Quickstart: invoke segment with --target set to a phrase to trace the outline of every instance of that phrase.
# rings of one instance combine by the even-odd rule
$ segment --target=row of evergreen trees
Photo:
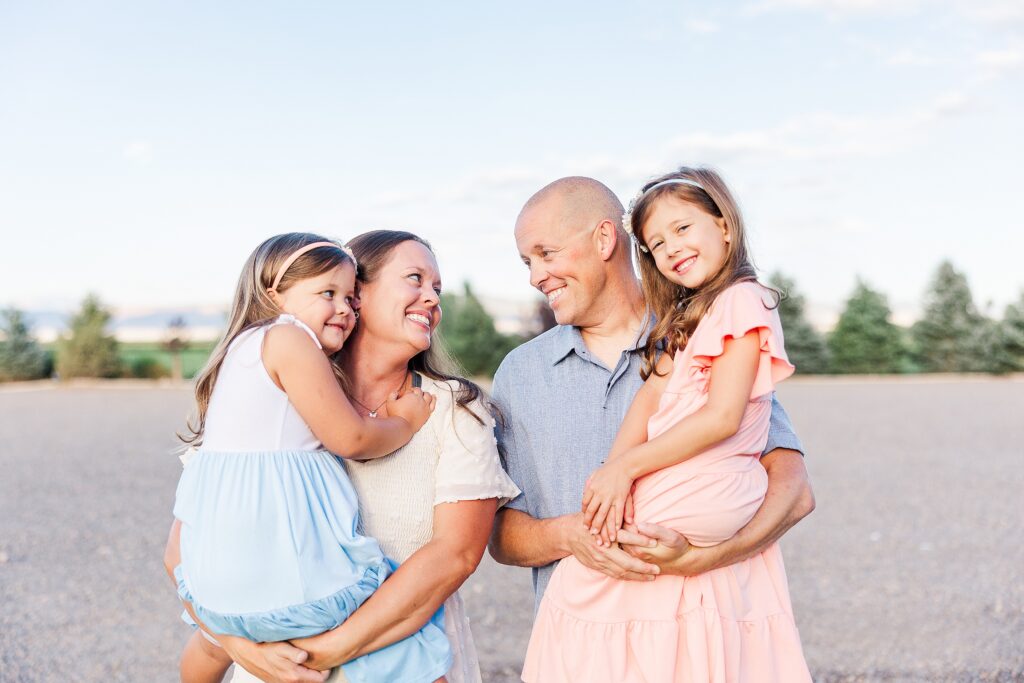
[[[858,282],[835,327],[828,336],[817,333],[806,320],[804,298],[796,291],[793,281],[780,274],[771,277],[771,283],[786,294],[779,309],[783,325],[788,356],[802,374],[843,373],[984,372],[998,374],[1024,370],[1024,291],[1017,302],[1006,307],[1002,320],[989,318],[980,312],[974,302],[965,276],[949,262],[942,262],[926,292],[921,318],[908,329],[894,324],[886,297],[862,281]]]
[[[787,295],[779,305],[789,357],[802,374],[852,373],[973,372],[1004,373],[1024,370],[1024,291],[1017,302],[1007,307],[1001,321],[984,316],[974,303],[965,277],[946,261],[939,268],[926,294],[922,316],[909,330],[894,324],[886,297],[859,280],[834,329],[827,336],[816,331],[806,319],[804,298],[796,289],[794,281],[779,273],[769,281]],[[88,296],[70,322],[68,333],[59,340],[53,352],[44,348],[34,339],[22,313],[11,308],[0,315],[0,381],[25,380],[51,376],[55,372],[60,377],[118,377],[126,373],[116,341],[106,330],[112,316],[95,296]],[[469,375],[492,375],[503,357],[526,338],[501,333],[468,284],[461,294],[445,294],[442,298],[443,315],[440,333],[452,355]],[[545,304],[538,305],[538,329],[554,326],[553,316]],[[173,353],[183,335],[183,330],[177,329],[165,346]]]
[[[22,312],[12,308],[0,313],[0,381],[13,381],[39,379],[56,374],[61,377],[91,377],[110,378],[122,376],[123,370],[116,339],[106,329],[112,317],[95,296],[89,294],[84,301],[81,308],[70,321],[68,334],[59,340],[54,350],[45,349],[33,336]]]

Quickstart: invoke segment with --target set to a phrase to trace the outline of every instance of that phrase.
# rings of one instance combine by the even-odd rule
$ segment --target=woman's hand
[[[302,665],[309,658],[306,652],[286,642],[256,643],[240,637],[217,635],[218,641],[232,659],[247,671],[266,683],[324,683],[329,675],[330,671],[317,671]]]
[[[630,496],[633,479],[627,472],[625,465],[625,458],[620,457],[610,460],[592,474],[585,487],[582,503],[583,519],[584,526],[589,528],[591,534],[599,535],[598,544],[609,546],[615,540],[617,531],[621,528],[627,508],[627,500]],[[628,505],[631,513],[632,506],[631,501]]]

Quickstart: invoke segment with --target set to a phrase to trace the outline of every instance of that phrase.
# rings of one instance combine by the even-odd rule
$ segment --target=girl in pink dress
[[[644,384],[628,412],[605,464],[593,473],[583,494],[584,518],[598,544],[614,543],[617,530],[634,519],[675,529],[696,546],[711,546],[730,538],[751,519],[764,499],[768,476],[759,462],[768,434],[773,386],[794,372],[784,350],[775,292],[757,283],[738,207],[719,175],[707,169],[684,168],[645,184],[622,220],[635,240],[645,296],[656,321],[645,350]],[[649,581],[619,581],[584,566],[571,556],[560,562],[543,597],[528,648],[523,677],[528,683],[570,681],[621,683],[799,683],[811,681],[793,617],[783,562],[777,543],[760,554],[730,566],[691,577],[660,575]]]

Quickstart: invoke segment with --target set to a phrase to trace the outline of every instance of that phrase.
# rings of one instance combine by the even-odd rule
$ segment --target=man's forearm
[[[803,457],[799,452],[786,449],[777,449],[761,458],[768,475],[768,487],[765,500],[751,521],[730,539],[716,546],[714,568],[726,566],[749,558],[761,552],[784,535],[794,525],[813,511],[815,504]]]
[[[497,512],[489,546],[490,553],[495,560],[502,564],[527,567],[539,567],[553,563],[571,554],[567,541],[567,526],[578,521],[579,515],[571,515],[539,520],[524,512],[512,509],[504,509]]]
[[[718,545],[704,548],[691,547],[684,553],[660,565],[665,573],[690,576],[733,564],[751,557],[761,552],[781,537],[794,525],[813,511],[815,503],[802,456],[797,450],[777,449],[761,457],[768,475],[768,487],[764,502],[749,523],[729,539]]]

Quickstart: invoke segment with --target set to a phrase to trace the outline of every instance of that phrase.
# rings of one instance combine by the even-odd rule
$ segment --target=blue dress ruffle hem
[[[280,641],[316,635],[337,627],[369,598],[396,566],[384,555],[376,541],[358,532],[358,505],[353,487],[336,456],[326,451],[217,452],[200,450],[186,465],[177,489],[174,514],[181,522],[181,564],[174,570],[179,596],[190,603],[199,619],[214,633],[238,636],[258,642]],[[446,674],[452,662],[451,649],[444,632],[441,609],[420,631],[401,641],[342,665],[347,678],[354,683],[402,682],[429,683]]]

